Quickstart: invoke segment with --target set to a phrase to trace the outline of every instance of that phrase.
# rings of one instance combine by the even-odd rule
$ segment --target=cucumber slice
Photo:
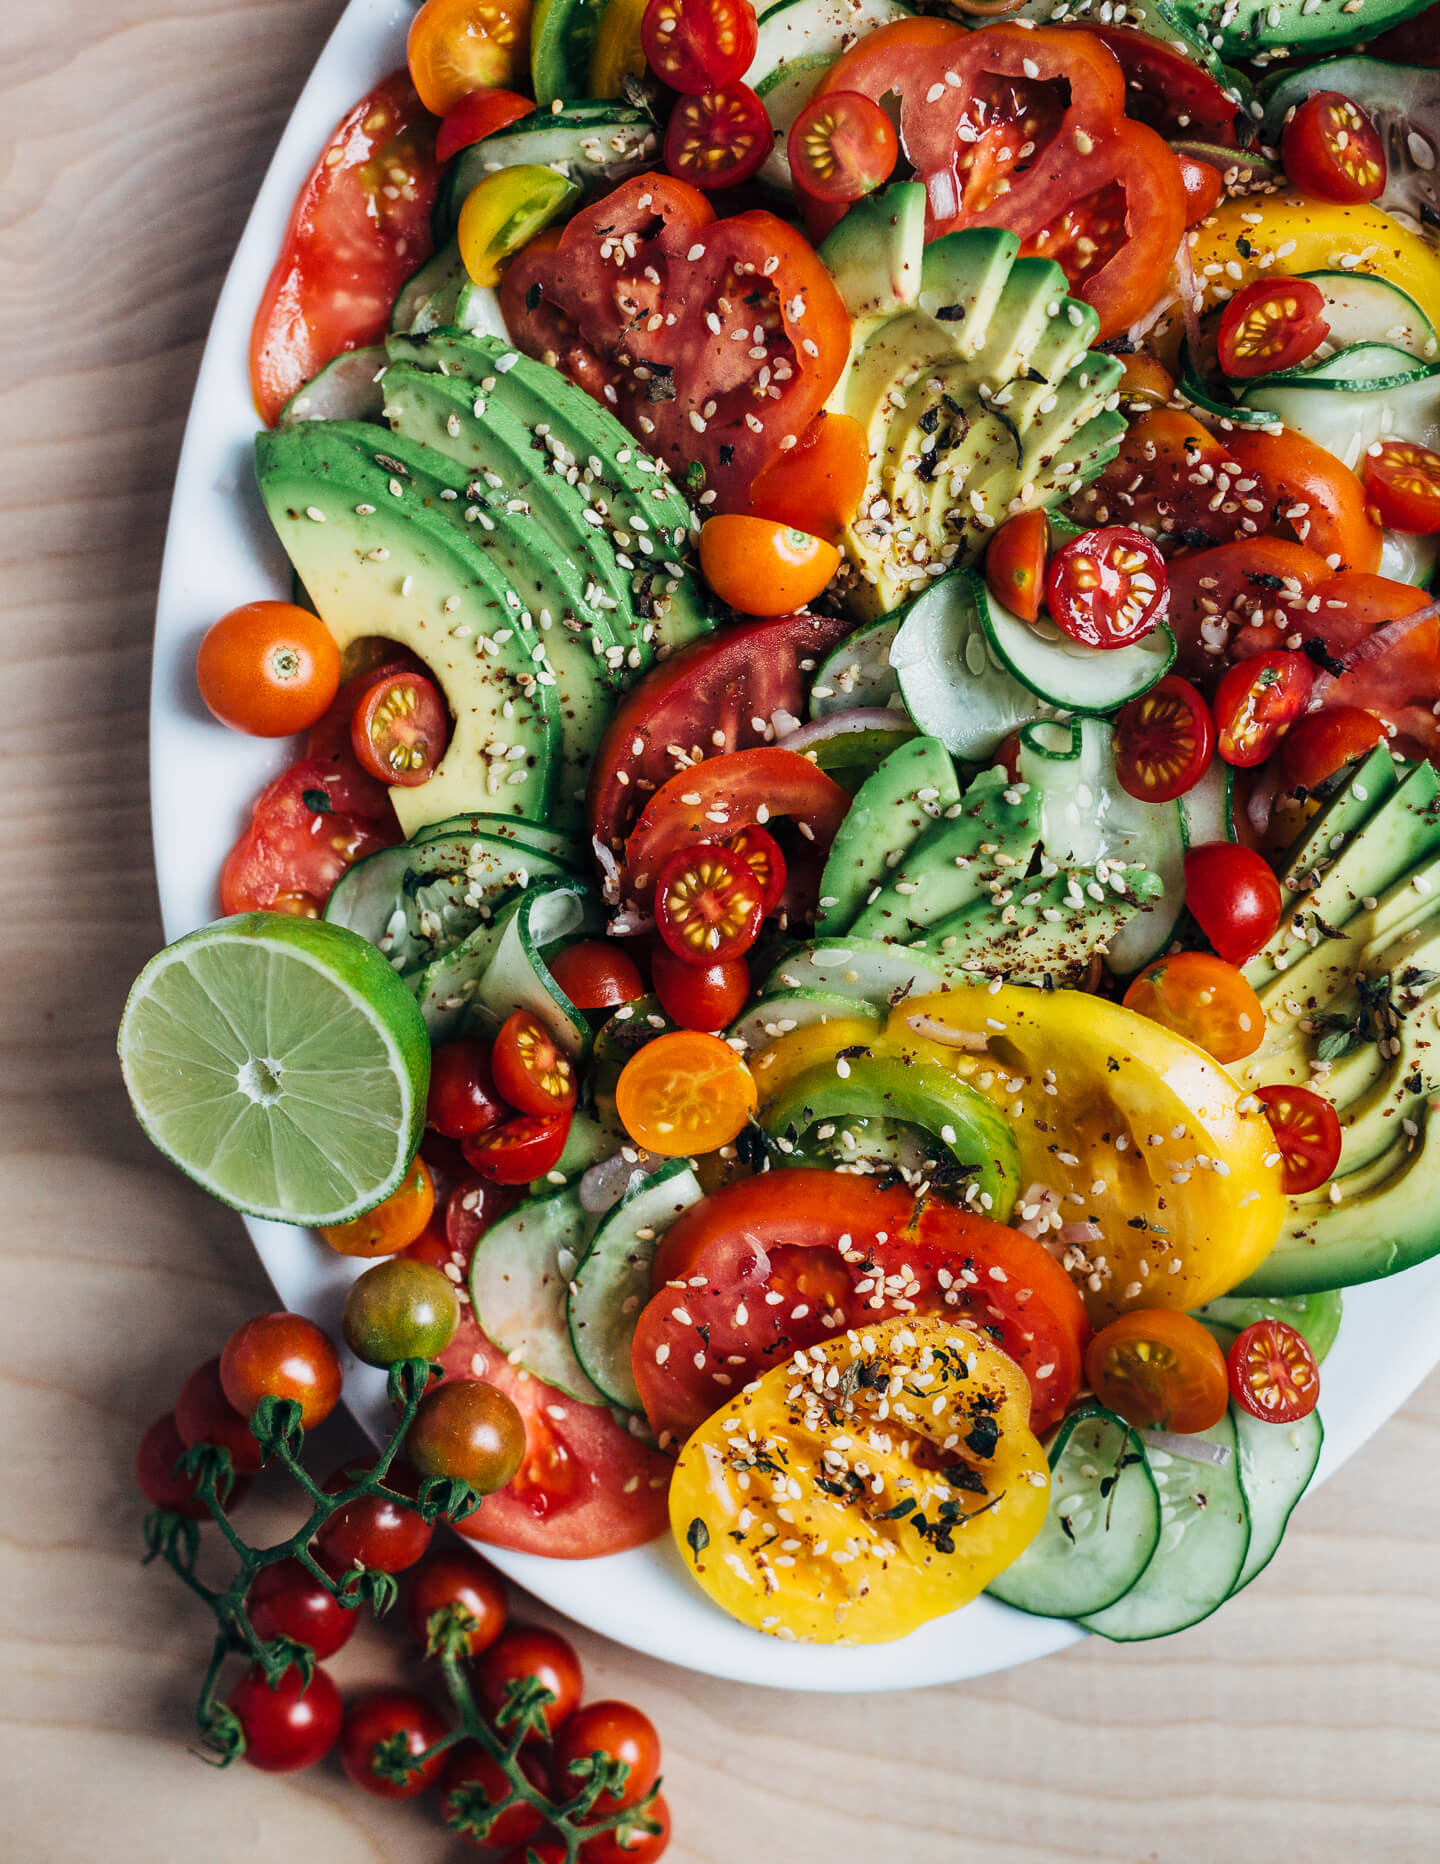
[[[674,1029],[676,1025],[661,1011],[658,1000],[652,995],[645,995],[622,1006],[601,1026],[594,1039],[593,1060],[595,1064],[619,1068],[651,1040]]]
[[[1196,785],[1179,799],[1185,845],[1189,848],[1217,841],[1232,841],[1236,840],[1233,810],[1234,768],[1216,756]]]
[[[1161,1505],[1140,1440],[1128,1423],[1094,1403],[1068,1416],[1049,1452],[1051,1479],[1049,1510],[1040,1532],[1015,1562],[986,1588],[991,1596],[1032,1615],[1073,1618],[1096,1613],[1116,1603],[1138,1582],[1151,1560],[1160,1539]]]
[[[403,285],[395,300],[390,321],[390,331],[417,334],[448,327],[453,323],[460,289],[469,280],[456,242],[452,239],[442,245]]]
[[[571,838],[524,820],[481,813],[451,817],[418,830],[411,841],[417,846],[447,837],[478,837],[510,843],[519,851],[530,851],[542,857],[547,862],[578,868],[581,860],[577,845]]]
[[[1389,345],[1361,344],[1341,352],[1313,371],[1291,371],[1247,389],[1243,405],[1266,413],[1337,455],[1354,470],[1373,441],[1397,437],[1435,448],[1440,445],[1440,363],[1425,365]],[[1368,373],[1381,367],[1391,371],[1386,377]]]
[[[978,576],[973,583],[986,645],[1004,667],[1032,693],[1056,707],[1078,714],[1108,713],[1149,690],[1171,667],[1178,651],[1171,629],[1161,625],[1130,646],[1106,650],[1088,646],[1068,637],[1045,615],[1033,626],[1003,607]]]
[[[581,1110],[573,1114],[562,1153],[546,1180],[532,1182],[532,1194],[541,1195],[554,1180],[554,1173],[568,1180],[581,1176],[592,1167],[613,1156],[618,1142],[616,1133],[609,1130],[596,1119]]]
[[[1156,1485],[1161,1507],[1160,1545],[1138,1580],[1119,1600],[1102,1611],[1081,1616],[1079,1622],[1113,1641],[1137,1641],[1175,1633],[1208,1617],[1230,1594],[1245,1567],[1251,1532],[1233,1420],[1228,1413],[1213,1428],[1197,1435],[1230,1453],[1223,1466],[1178,1457],[1150,1445],[1146,1449],[1146,1461]]]
[[[1234,1340],[1246,1327],[1266,1319],[1277,1319],[1293,1327],[1303,1335],[1318,1363],[1324,1360],[1338,1334],[1343,1310],[1343,1294],[1337,1289],[1285,1297],[1222,1297],[1195,1310],[1195,1317],[1204,1323],[1227,1352]]]
[[[469,1289],[476,1322],[501,1352],[535,1376],[582,1403],[601,1404],[605,1399],[587,1377],[572,1348],[566,1317],[569,1285],[588,1244],[592,1221],[581,1205],[576,1191],[567,1186],[522,1202],[482,1233],[470,1264]]]
[[[1426,363],[1435,361],[1440,353],[1436,330],[1423,309],[1402,289],[1381,277],[1356,271],[1318,271],[1301,275],[1320,290],[1325,301],[1324,313],[1329,329],[1324,348],[1327,353],[1369,343],[1391,345]]]
[[[514,909],[513,900],[500,907],[494,920],[478,927],[457,945],[425,964],[403,973],[404,980],[415,995],[433,1044],[449,1040],[462,1034],[476,990],[492,962]]]
[[[654,163],[659,149],[654,124],[644,112],[608,99],[572,99],[558,112],[547,109],[524,118],[460,152],[442,178],[433,216],[436,245],[443,246],[454,237],[462,203],[480,180],[504,167],[529,164],[548,166],[586,190],[612,187],[624,178]]]
[[[876,1034],[883,1028],[885,1017],[874,1005],[833,992],[809,988],[783,990],[764,996],[733,1024],[726,1039],[747,1055],[756,1055],[768,1049],[783,1036],[800,1029],[831,1021],[872,1020]]]
[[[1292,1426],[1271,1424],[1254,1418],[1232,1403],[1230,1410],[1237,1440],[1241,1482],[1251,1523],[1250,1541],[1242,1569],[1232,1588],[1232,1594],[1243,1589],[1269,1564],[1280,1544],[1291,1513],[1313,1477],[1323,1445],[1324,1431],[1317,1411]]]
[[[383,421],[384,395],[380,380],[388,363],[384,347],[376,346],[348,351],[332,360],[294,394],[281,411],[277,425],[286,426],[313,420],[337,420],[379,423]]]
[[[899,624],[895,619],[882,619],[856,631],[840,642],[821,663],[814,676],[809,697],[810,717],[816,719],[855,709],[900,706],[899,681],[891,665],[890,652]]]
[[[576,1062],[585,1059],[592,1043],[589,1023],[556,983],[542,955],[543,947],[581,932],[599,932],[604,918],[593,890],[585,883],[566,876],[527,888],[506,925],[493,958],[474,994],[474,1007],[498,1024],[519,1008],[530,1010],[544,1023],[562,1049]]]
[[[592,1385],[611,1403],[634,1413],[643,1409],[631,1366],[631,1350],[638,1313],[650,1296],[650,1268],[660,1237],[680,1213],[704,1197],[701,1186],[686,1161],[673,1160],[621,1199],[603,1218],[570,1285],[565,1311],[573,1354]]]
[[[880,941],[860,939],[819,940],[784,958],[765,981],[762,994],[765,998],[786,990],[821,990],[861,1003],[869,1003],[882,1010],[912,996],[932,995],[953,983],[952,971],[910,950]]]

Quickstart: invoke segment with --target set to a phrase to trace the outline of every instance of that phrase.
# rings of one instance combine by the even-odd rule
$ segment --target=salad
[[[294,575],[288,601],[246,599],[200,645],[198,690],[222,725],[297,742],[216,876],[220,920],[159,953],[132,992],[119,1042],[135,1109],[156,1144],[216,1195],[354,1262],[357,1310],[383,1312],[386,1359],[429,1360],[505,1449],[464,1461],[472,1539],[567,1560],[670,1538],[693,1583],[758,1634],[841,1645],[896,1639],[980,1596],[1133,1641],[1203,1619],[1270,1561],[1321,1454],[1322,1363],[1341,1325],[1342,1290],[1440,1254],[1440,1143],[1429,1145],[1440,941],[1440,602],[1440,10],[1409,0],[1023,0],[923,11],[885,0],[426,0],[410,27],[407,64],[354,106],[315,162],[253,324],[256,486]],[[439,1271],[456,1298],[437,1332],[433,1288],[411,1313],[404,1262]],[[463,1479],[432,1443],[426,1477]]]

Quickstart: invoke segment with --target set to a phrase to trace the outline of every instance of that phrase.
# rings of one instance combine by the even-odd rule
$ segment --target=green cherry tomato
[[[440,1270],[420,1261],[396,1256],[376,1264],[357,1279],[346,1298],[341,1327],[350,1349],[366,1364],[383,1367],[398,1359],[437,1357],[451,1341],[460,1320],[460,1306],[453,1286]]]
[[[517,1472],[525,1451],[525,1425],[515,1404],[497,1388],[479,1380],[447,1380],[431,1389],[423,1398],[406,1439],[405,1453],[420,1476],[461,1480],[484,1495],[504,1487]]]

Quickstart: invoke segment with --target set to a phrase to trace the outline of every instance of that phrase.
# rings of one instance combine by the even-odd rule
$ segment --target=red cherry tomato
[[[1109,527],[1084,533],[1061,548],[1050,561],[1045,580],[1046,601],[1052,619],[1070,638],[1101,649],[1117,648],[1140,640],[1162,619],[1169,602],[1164,560],[1156,546],[1140,533],[1125,527]]]
[[[1262,948],[1278,927],[1283,909],[1280,884],[1266,861],[1252,849],[1228,842],[1219,841],[1198,845],[1187,852],[1184,865],[1186,904],[1217,953],[1228,962],[1240,966]]]
[[[641,21],[641,45],[651,70],[671,89],[686,95],[698,95],[742,80],[755,55],[759,35],[755,11],[749,0],[649,0]]]
[[[786,153],[795,182],[804,193],[826,203],[854,202],[882,185],[892,173],[898,157],[898,141],[892,121],[878,103],[858,92],[834,91],[813,99],[803,108],[790,129]]]
[[[405,1612],[407,1627],[421,1651],[428,1647],[428,1624],[433,1614],[450,1606],[460,1606],[476,1621],[467,1635],[466,1650],[472,1658],[493,1644],[503,1631],[508,1611],[504,1583],[494,1568],[477,1553],[466,1549],[448,1547],[428,1555],[411,1575],[406,1587]]]
[[[517,1407],[506,1394],[485,1380],[449,1378],[431,1387],[424,1396],[406,1438],[406,1454],[420,1476],[462,1481],[484,1496],[507,1486],[524,1460],[526,1444],[524,1421]]]
[[[444,703],[436,684],[421,674],[405,671],[392,674],[368,688],[352,719],[352,744],[357,760],[368,774],[386,783],[412,788],[427,782],[442,757],[448,737],[448,721]]]
[[[511,1785],[497,1762],[476,1743],[466,1742],[458,1746],[444,1784],[443,1816],[462,1838],[489,1851],[493,1847],[515,1845],[523,1848],[512,1855],[524,1858],[526,1842],[541,1830],[544,1822],[539,1809],[521,1800],[487,1824],[481,1801],[492,1804],[508,1796]],[[545,1792],[549,1785],[542,1762],[532,1751],[524,1751],[519,1764],[533,1785]],[[456,1816],[469,1816],[475,1820],[474,1830],[452,1825]],[[479,1836],[479,1827],[484,1826],[484,1837]]]
[[[1296,1195],[1319,1188],[1330,1179],[1339,1161],[1343,1139],[1338,1116],[1331,1102],[1311,1090],[1285,1083],[1256,1089],[1272,1129],[1283,1168],[1285,1194]]]
[[[1232,1345],[1228,1357],[1229,1386],[1235,1401],[1256,1418],[1277,1424],[1293,1424],[1312,1413],[1318,1401],[1320,1385],[1318,1366],[1308,1342],[1298,1330],[1279,1320],[1265,1319],[1243,1330]]]
[[[1302,716],[1287,732],[1280,747],[1280,760],[1283,779],[1288,789],[1312,791],[1338,771],[1382,742],[1386,735],[1379,719],[1372,713],[1356,706],[1338,706]]]
[[[1440,531],[1440,454],[1421,443],[1404,440],[1374,441],[1367,451],[1362,468],[1362,479],[1377,520],[1385,527],[1413,535],[1432,535]]]
[[[228,1449],[234,1471],[244,1474],[255,1473],[261,1466],[260,1447],[249,1427],[248,1419],[239,1413],[225,1395],[220,1378],[220,1359],[214,1358],[197,1367],[187,1378],[178,1396],[174,1416],[179,1437],[186,1449],[203,1442]]]
[[[577,1709],[562,1726],[555,1739],[553,1767],[556,1795],[563,1800],[573,1795],[585,1782],[584,1772],[571,1772],[572,1764],[586,1761],[597,1753],[609,1759],[623,1761],[630,1770],[620,1790],[601,1794],[594,1809],[603,1815],[637,1803],[654,1784],[660,1771],[661,1751],[658,1733],[649,1718],[633,1705],[620,1701],[598,1700]]]
[[[144,1433],[137,1448],[135,1471],[137,1485],[151,1506],[168,1510],[195,1520],[211,1519],[209,1508],[196,1495],[198,1479],[176,1473],[176,1465],[187,1447],[180,1437],[174,1413],[167,1413],[153,1422]],[[249,1484],[243,1477],[235,1477],[226,1500],[227,1512],[240,1500]]]
[[[340,1693],[331,1676],[321,1667],[316,1667],[307,1685],[298,1666],[287,1669],[272,1690],[259,1665],[249,1667],[230,1693],[226,1702],[240,1721],[246,1743],[244,1758],[251,1765],[266,1772],[290,1772],[307,1768],[322,1760],[335,1744],[343,1718]]]
[[[1016,514],[1005,521],[992,537],[985,553],[984,571],[987,587],[1000,603],[1022,619],[1032,624],[1038,621],[1044,588],[1050,524],[1046,513],[1039,509]]]
[[[517,1116],[463,1146],[465,1157],[477,1172],[492,1183],[504,1186],[525,1184],[550,1172],[562,1155],[571,1124],[570,1111],[551,1117]]]
[[[756,941],[764,913],[764,886],[744,858],[721,843],[700,843],[675,851],[662,866],[654,890],[656,928],[671,954],[701,968],[727,963],[745,954]]]
[[[348,1642],[358,1622],[358,1607],[346,1607],[293,1556],[261,1569],[252,1581],[245,1604],[252,1624],[262,1641],[284,1635],[308,1646],[320,1661],[332,1656]]]
[[[638,1827],[621,1826],[597,1835],[581,1847],[582,1864],[655,1864],[668,1847],[671,1834],[671,1819],[668,1805],[663,1794],[657,1794],[644,1815],[661,1827],[658,1833],[648,1832]],[[542,1864],[551,1864],[546,1858]]]
[[[724,845],[747,865],[762,890],[762,914],[766,918],[776,909],[784,893],[787,879],[787,865],[783,852],[773,836],[757,823],[743,829]]]
[[[1285,126],[1281,138],[1281,157],[1287,176],[1298,190],[1326,201],[1351,204],[1376,200],[1384,191],[1387,174],[1385,151],[1374,122],[1358,105],[1337,91],[1321,91],[1311,94],[1296,110]]]
[[[750,969],[743,958],[701,968],[682,960],[660,945],[652,953],[652,983],[663,1012],[682,1028],[711,1032],[723,1029],[738,1016],[750,994]]]
[[[308,1431],[328,1417],[340,1400],[342,1372],[338,1353],[322,1330],[305,1317],[287,1312],[257,1316],[237,1329],[228,1340],[220,1358],[220,1382],[228,1400],[243,1417],[250,1418],[264,1396],[296,1401],[301,1407],[301,1428]]]
[[[494,88],[470,91],[446,113],[436,138],[435,153],[438,162],[444,165],[463,149],[506,127],[535,110],[534,102],[514,92]]]
[[[415,1565],[427,1551],[434,1531],[416,1510],[383,1496],[364,1496],[338,1509],[323,1523],[315,1538],[316,1557],[336,1575],[356,1566],[393,1574]],[[330,1495],[346,1489],[368,1465],[362,1462],[346,1465],[332,1474],[323,1486]],[[414,1473],[392,1464],[385,1486],[406,1493],[416,1492]]]
[[[1328,335],[1324,296],[1316,285],[1302,278],[1257,279],[1230,298],[1220,320],[1217,343],[1220,366],[1226,375],[1244,380],[1293,367],[1310,355]]]
[[[476,1040],[462,1039],[440,1045],[433,1051],[427,1103],[427,1124],[447,1137],[462,1140],[477,1136],[500,1125],[510,1113],[494,1082],[489,1046]]]
[[[375,1766],[377,1746],[402,1735],[408,1755],[417,1756],[445,1737],[448,1725],[428,1700],[410,1690],[382,1689],[355,1700],[346,1708],[340,1734],[340,1758],[348,1778],[363,1791],[376,1797],[395,1800],[415,1798],[434,1783],[450,1758],[449,1749],[434,1756],[400,1782],[388,1777]]]
[[[644,979],[633,959],[613,941],[599,939],[581,941],[547,958],[547,964],[556,983],[578,1010],[591,1011],[613,1008],[635,1000],[645,993]]]
[[[736,83],[694,96],[682,96],[671,113],[664,140],[664,163],[670,174],[708,192],[739,185],[757,172],[773,147],[772,129],[763,102],[747,85]]]
[[[504,1704],[507,1684],[534,1676],[556,1699],[544,1707],[544,1720],[552,1734],[577,1709],[582,1693],[582,1672],[579,1657],[570,1642],[557,1634],[535,1625],[518,1625],[507,1631],[480,1659],[474,1670],[477,1695],[493,1717]],[[538,1739],[532,1731],[527,1740]]]
[[[1158,803],[1172,801],[1191,790],[1208,768],[1215,750],[1215,727],[1208,704],[1195,686],[1178,675],[1168,674],[1147,693],[1123,706],[1115,722],[1114,749],[1117,774],[1121,787],[1137,799]]]
[[[560,1050],[548,1028],[531,1011],[517,1010],[508,1017],[497,1034],[491,1053],[491,1065],[498,1093],[519,1113],[539,1118],[552,1118],[573,1109],[577,1093],[575,1070],[569,1058]]]
[[[1314,680],[1314,665],[1303,652],[1282,651],[1253,656],[1230,667],[1220,681],[1214,704],[1218,754],[1229,764],[1247,768],[1262,763],[1291,724],[1303,714]]]

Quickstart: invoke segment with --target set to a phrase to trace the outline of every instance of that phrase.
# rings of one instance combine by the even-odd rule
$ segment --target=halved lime
[[[377,949],[354,933],[326,922],[254,912],[220,921],[180,939],[151,959],[132,988],[119,1028],[118,1047],[124,1078],[140,1124],[158,1148],[214,1196],[249,1214],[297,1224],[336,1224],[360,1214],[393,1192],[405,1175],[423,1130],[430,1052],[426,1028],[414,998]]]

